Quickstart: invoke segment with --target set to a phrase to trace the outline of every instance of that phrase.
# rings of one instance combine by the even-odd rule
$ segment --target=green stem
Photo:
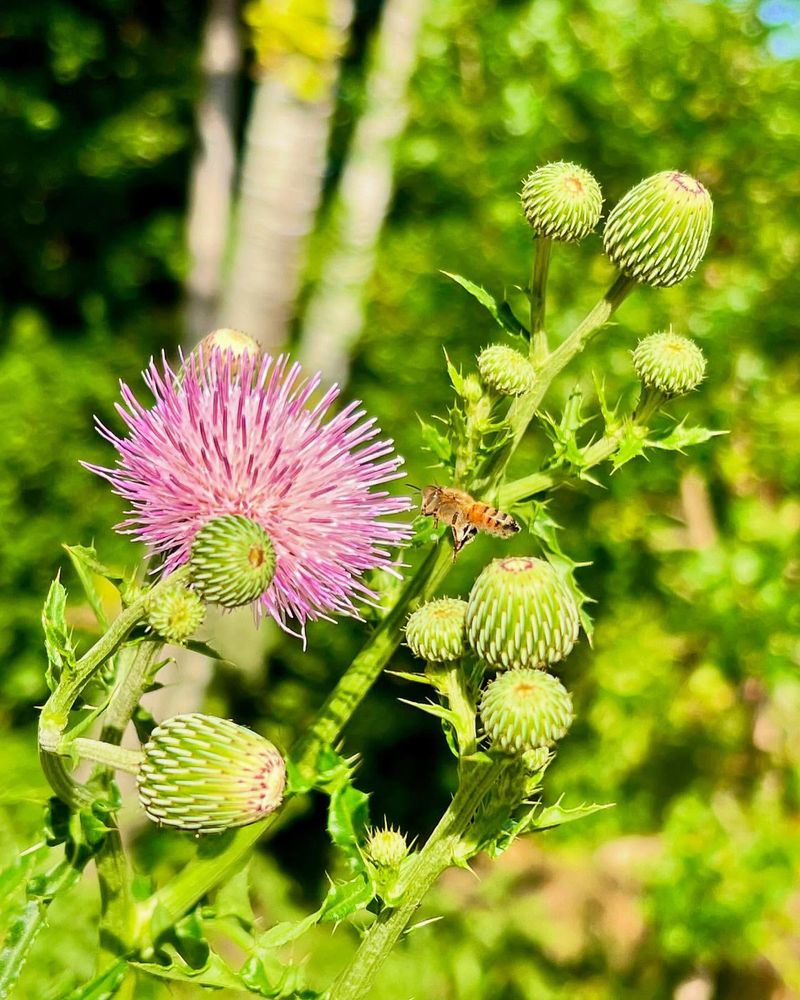
[[[665,396],[657,390],[644,390],[634,414],[613,431],[606,434],[585,449],[580,469],[584,471],[599,465],[614,455],[632,425],[642,428],[645,433],[649,420],[665,401]],[[503,509],[511,509],[516,504],[538,493],[545,492],[565,483],[569,478],[569,471],[565,470],[562,474],[538,472],[506,483],[498,490],[498,502]]]
[[[548,356],[548,346],[547,335],[544,328],[546,301],[546,291],[552,247],[552,238],[540,236],[536,239],[530,289],[530,358],[536,364],[541,362]]]
[[[55,753],[59,745],[62,734],[68,723],[69,714],[78,696],[97,670],[117,649],[137,624],[144,619],[147,599],[164,587],[188,576],[188,567],[183,567],[160,581],[147,594],[140,597],[125,609],[114,621],[106,632],[77,663],[74,668],[63,674],[58,684],[41,711],[39,726],[39,744],[45,752]]]
[[[395,908],[384,910],[367,933],[350,964],[337,979],[330,990],[328,1000],[358,1000],[368,994],[381,967],[399,938],[417,911],[422,900],[432,886],[453,861],[454,853],[462,837],[467,831],[483,798],[496,782],[506,762],[481,763],[473,762],[464,772],[464,779],[450,805],[412,866],[402,888],[402,903]]]
[[[142,757],[142,752],[135,750],[129,750],[101,741],[82,738],[78,738],[65,744],[65,751],[69,746],[82,759],[106,766],[115,770],[133,774],[137,774]]]
[[[454,717],[454,725],[460,757],[467,757],[475,753],[477,748],[475,719],[476,715],[476,705],[474,699],[470,697],[464,670],[460,662],[456,661],[447,670],[443,679],[443,690],[448,702],[448,706]]]
[[[594,335],[606,324],[613,313],[637,284],[634,280],[619,274],[608,291],[559,347],[549,354],[540,366],[535,384],[529,392],[515,399],[509,410],[507,419],[511,433],[506,444],[493,453],[475,481],[474,486],[485,491],[496,488],[511,457],[518,446],[552,382],[574,356],[582,351]]]
[[[122,843],[120,832],[115,823],[105,839],[95,859],[98,875],[101,899],[100,941],[102,958],[126,954],[130,948],[135,922],[135,907],[131,889],[132,871]],[[151,684],[153,662],[162,648],[159,642],[144,642],[135,647],[126,649],[119,655],[118,680],[105,713],[100,745],[123,754],[131,754],[119,747],[125,731],[142,696]],[[104,767],[100,773],[109,785],[113,780],[113,774]],[[94,743],[88,740],[75,743]]]
[[[71,670],[63,674],[57,686],[43,707],[39,717],[38,737],[42,769],[55,793],[72,808],[79,809],[91,804],[95,796],[72,778],[66,759],[58,755],[62,745],[62,740],[75,700],[95,673],[116,651],[137,624],[144,620],[147,595],[142,595],[119,615],[105,633]],[[162,587],[188,577],[188,567],[184,567],[160,581],[149,591],[149,595],[156,594]]]
[[[319,751],[337,740],[345,726],[380,674],[402,640],[402,626],[409,613],[417,603],[429,599],[448,573],[452,563],[451,550],[447,541],[442,539],[437,542],[413,577],[408,580],[395,605],[383,619],[337,684],[320,710],[315,720],[298,742],[292,753],[293,760],[302,771],[312,774]]]

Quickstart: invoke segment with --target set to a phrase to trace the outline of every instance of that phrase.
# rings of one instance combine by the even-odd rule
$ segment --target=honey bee
[[[520,525],[510,516],[458,489],[429,485],[422,489],[421,515],[433,517],[437,522],[450,525],[453,536],[453,558],[457,557],[458,552],[481,531],[501,537],[509,537],[520,530]]]

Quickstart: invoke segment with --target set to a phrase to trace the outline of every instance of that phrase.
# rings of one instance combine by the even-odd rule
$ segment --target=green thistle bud
[[[579,627],[578,609],[572,593],[548,562],[537,558],[511,557],[493,561],[481,572],[470,593],[467,612],[467,631],[470,644],[483,661],[498,669],[545,666],[563,659],[572,649],[577,638]]]
[[[465,601],[453,598],[441,598],[424,604],[410,615],[405,628],[406,642],[416,656],[432,662],[444,662],[457,659],[465,653],[465,620],[467,605]]]
[[[463,396],[468,402],[474,405],[479,404],[483,396],[483,388],[479,379],[473,374],[468,374],[464,377],[463,384]]]
[[[405,835],[389,825],[382,828],[370,830],[364,850],[366,857],[375,865],[381,868],[397,869],[408,854],[408,847]]]
[[[533,367],[523,355],[512,348],[501,345],[491,345],[482,351],[477,360],[480,374],[484,383],[501,395],[518,396],[530,391],[535,381],[535,373]]]
[[[193,635],[202,624],[205,616],[205,605],[199,596],[180,582],[159,588],[147,596],[145,606],[148,623],[155,632],[168,642],[175,644],[180,644]]]
[[[156,823],[202,833],[212,833],[256,822],[275,810],[282,801],[286,775],[284,759],[272,743],[250,730],[224,719],[194,713],[174,717],[154,729],[149,742],[145,745],[137,779],[140,800],[149,817]]]
[[[571,696],[559,680],[542,670],[522,669],[503,673],[487,685],[480,702],[480,713],[484,728],[494,748],[507,752],[521,753],[552,745],[555,741],[563,737],[571,725],[573,717]]]
[[[709,192],[696,179],[676,171],[665,171],[645,179],[629,191],[609,214],[603,236],[605,251],[624,274],[640,282],[659,287],[671,286],[680,282],[694,271],[706,252],[712,224],[713,206]]]
[[[706,360],[700,347],[690,339],[671,332],[659,332],[642,339],[633,352],[633,364],[638,376],[645,386],[654,388],[668,396],[676,396],[692,391],[702,382],[705,372]]]
[[[228,328],[220,328],[208,334],[199,344],[197,350],[202,353],[209,354],[215,349],[229,352],[237,359],[246,353],[257,355],[261,353],[260,345],[250,336],[240,331]]]
[[[599,220],[603,201],[600,187],[593,175],[583,168],[571,163],[557,162],[548,164],[532,172],[524,182],[521,197],[525,217],[537,235],[564,242],[579,241],[592,232]]]
[[[191,580],[205,601],[231,608],[249,604],[262,595],[269,586],[274,576],[276,561],[274,550],[268,535],[257,523],[241,515],[224,515],[213,519],[203,526],[197,534],[192,545],[190,560]]]

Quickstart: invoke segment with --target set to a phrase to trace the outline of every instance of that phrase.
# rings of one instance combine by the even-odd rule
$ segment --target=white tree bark
[[[385,0],[375,43],[365,82],[365,108],[355,127],[349,154],[340,183],[333,215],[334,243],[306,312],[300,343],[300,357],[310,368],[323,370],[327,378],[343,382],[347,379],[350,353],[363,328],[365,290],[374,270],[379,236],[391,201],[396,147],[408,121],[408,87],[417,62],[419,36],[428,0]]]
[[[257,84],[248,121],[240,185],[234,251],[220,319],[221,325],[242,330],[258,340],[264,350],[273,351],[284,343],[300,283],[306,238],[314,223],[320,199],[333,106],[333,91],[338,72],[338,64],[330,69],[331,84],[318,100],[303,100],[276,74],[268,75]],[[345,33],[353,15],[353,0],[331,0],[330,17],[334,30]]]
[[[196,120],[198,146],[191,170],[188,210],[187,242],[191,263],[186,285],[186,342],[191,346],[216,327],[222,279],[222,265],[228,236],[236,161],[235,139],[238,79],[241,68],[241,44],[238,19],[238,0],[211,0],[202,46],[203,92],[197,108]]]

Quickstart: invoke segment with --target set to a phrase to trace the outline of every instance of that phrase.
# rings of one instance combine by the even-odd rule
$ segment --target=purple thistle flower
[[[167,575],[188,560],[195,535],[211,518],[238,513],[255,521],[269,534],[278,560],[271,585],[253,605],[257,617],[268,612],[287,632],[287,619],[296,619],[303,639],[306,621],[338,614],[359,617],[355,601],[375,602],[377,595],[363,583],[363,573],[374,568],[393,569],[388,549],[402,544],[410,537],[410,525],[379,519],[411,508],[411,500],[372,488],[403,476],[392,440],[375,440],[381,431],[356,400],[326,422],[323,418],[340,391],[334,384],[314,405],[310,401],[322,377],[302,378],[300,364],[250,353],[236,358],[228,351],[193,352],[178,375],[163,357],[160,368],[153,360],[142,375],[156,402],[150,410],[140,404],[129,387],[121,382],[122,404],[115,405],[130,432],[121,438],[97,421],[99,431],[120,453],[115,469],[83,464],[112,483],[114,492],[131,502],[130,517],[116,528],[147,543],[150,553],[164,556],[161,572]]]

